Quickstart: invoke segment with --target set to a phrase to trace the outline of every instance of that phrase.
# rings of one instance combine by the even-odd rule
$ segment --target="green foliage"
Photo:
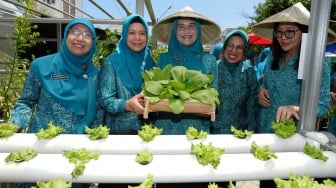
[[[212,167],[216,169],[220,163],[221,155],[224,154],[225,150],[226,149],[214,147],[211,142],[207,145],[202,144],[204,143],[200,143],[195,145],[193,143],[191,147],[191,152],[195,155],[197,160],[199,163],[200,164],[204,166],[209,164],[213,166]]]
[[[85,133],[89,134],[89,139],[91,140],[95,140],[104,139],[108,137],[110,130],[107,126],[99,125],[98,127],[94,128],[92,128],[92,129],[86,126],[85,127]]]
[[[151,55],[153,59],[156,63],[157,64],[159,59],[159,55],[162,53],[164,53],[168,51],[168,49],[166,48],[157,48],[159,49],[155,49],[151,51]]]
[[[277,177],[273,179],[275,183],[277,188],[329,188],[336,187],[336,182],[330,179],[327,179],[320,183],[312,178],[309,177],[309,175],[304,175],[301,177],[297,177],[292,173],[290,173],[289,178],[288,180],[284,180]]]
[[[319,159],[325,162],[328,160],[328,157],[323,154],[323,150],[316,148],[314,147],[316,146],[310,146],[306,141],[304,148],[304,153],[305,153],[311,157],[315,159]]]
[[[244,131],[240,129],[237,129],[233,126],[232,125],[230,129],[233,134],[234,138],[235,137],[243,139],[242,138],[250,137],[253,133],[252,131],[244,130]]]
[[[142,78],[144,79],[144,83],[142,87],[142,91],[150,103],[154,103],[158,102],[162,99],[168,99],[169,103],[169,107],[171,111],[175,114],[180,114],[184,109],[184,105],[185,101],[191,100],[195,100],[201,103],[206,104],[212,105],[216,104],[219,105],[218,91],[214,88],[211,87],[214,77],[213,75],[206,75],[199,71],[191,70],[186,69],[184,66],[173,66],[169,64],[162,69],[155,67],[142,73]]]
[[[2,137],[6,138],[4,137],[9,137],[13,135],[17,130],[16,126],[11,123],[7,123],[0,126],[0,138]]]
[[[291,117],[290,119],[283,119],[278,123],[277,124],[274,120],[271,124],[271,126],[274,131],[274,132],[278,137],[283,138],[288,138],[292,136],[296,133],[296,126],[294,121]]]
[[[208,188],[219,188],[219,186],[215,183],[210,182],[208,185]]]
[[[67,158],[70,163],[74,163],[75,165],[75,167],[71,173],[73,179],[75,179],[77,178],[84,173],[85,168],[85,164],[89,162],[90,160],[95,159],[93,160],[98,160],[98,159],[101,154],[101,152],[97,151],[88,151],[84,148],[80,148],[82,149],[77,149],[67,150],[63,151],[63,155]]]
[[[29,9],[24,9],[23,15],[15,18],[13,36],[14,37],[6,36],[12,46],[9,47],[12,52],[13,56],[5,55],[2,59],[5,69],[5,73],[0,75],[0,107],[2,111],[4,120],[7,121],[10,113],[12,109],[15,102],[20,95],[26,78],[26,73],[29,68],[29,60],[21,57],[20,55],[25,53],[25,50],[32,47],[36,45],[36,41],[33,40],[40,35],[36,32],[32,31],[38,27],[32,24],[26,19],[33,16],[33,13],[28,10]],[[32,8],[32,5],[29,0],[24,0],[23,3],[27,8]]]
[[[19,150],[20,151],[10,153],[5,159],[5,162],[12,162],[19,163],[24,161],[28,161],[32,159],[37,156],[37,152],[33,150],[28,148],[26,148]]]
[[[281,11],[299,2],[301,2],[309,11],[310,9],[310,0],[265,0],[265,2],[263,3],[259,3],[257,7],[255,7],[256,16],[255,19],[255,23],[259,22]]]
[[[102,41],[99,41],[99,37],[97,37],[98,42],[97,47],[97,51],[93,57],[93,61],[95,66],[100,67],[100,61],[102,61],[108,55],[114,51],[119,40],[117,30],[111,31],[107,28],[105,29],[106,39]]]
[[[54,122],[49,122],[48,124],[48,128],[46,129],[41,128],[37,133],[34,134],[36,135],[38,139],[50,139],[55,137],[62,133],[64,130],[65,129],[61,127],[54,124],[52,123]]]
[[[207,132],[206,132],[202,130],[199,131],[195,128],[191,126],[189,127],[188,128],[186,132],[186,135],[188,140],[201,139],[206,139],[207,137]]]
[[[37,181],[37,187],[33,186],[32,188],[70,188],[72,187],[72,183],[71,182],[67,182],[61,178],[57,178],[59,179],[51,179],[51,180],[47,182]]]
[[[141,130],[138,131],[138,136],[145,142],[149,142],[153,140],[156,136],[161,134],[163,130],[161,127],[160,129],[156,127],[151,124],[146,124],[141,127]]]
[[[145,181],[143,181],[140,185],[136,186],[130,186],[129,184],[128,188],[152,188],[154,183],[153,180],[153,175],[149,174],[148,175]]]
[[[265,2],[263,3],[259,3],[258,6],[254,6],[256,15],[254,18],[254,21],[250,24],[252,25],[261,21],[285,9],[299,2],[301,2],[306,9],[310,11],[311,7],[311,0],[265,0]],[[336,21],[335,23],[336,17],[336,1],[332,1],[331,3],[330,20],[334,20],[334,22],[329,22],[329,27],[334,31],[336,31]]]
[[[266,145],[263,147],[259,146],[254,142],[256,141],[253,141],[251,147],[253,155],[258,159],[261,160],[265,161],[270,159],[273,158],[277,159],[277,156],[273,153],[269,151],[269,147],[270,146]]]
[[[147,150],[143,150],[145,151],[142,151],[138,153],[137,154],[135,160],[138,163],[144,165],[146,165],[152,162],[153,158],[153,156],[151,152]]]

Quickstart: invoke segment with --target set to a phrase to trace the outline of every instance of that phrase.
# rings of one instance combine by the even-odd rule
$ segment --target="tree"
[[[32,30],[37,28],[33,25],[26,19],[33,16],[33,13],[26,8],[22,16],[16,17],[14,25],[13,37],[8,36],[7,38],[12,46],[8,46],[12,51],[13,56],[5,55],[2,60],[5,68],[5,73],[1,74],[0,91],[0,106],[2,113],[2,117],[6,122],[13,107],[15,102],[20,95],[22,89],[25,81],[27,71],[30,64],[28,59],[21,58],[27,48],[33,47],[37,43],[33,39],[39,36],[39,32],[35,32]],[[32,5],[29,0],[24,0],[23,3],[27,8],[32,8]]]
[[[299,2],[301,2],[309,11],[311,7],[311,0],[265,0],[265,3],[259,3],[255,8],[256,15],[254,24],[259,22],[283,10]],[[336,20],[336,1],[333,0],[331,4],[331,9],[330,20]],[[336,22],[331,22],[329,23],[329,27],[334,31],[336,31]]]

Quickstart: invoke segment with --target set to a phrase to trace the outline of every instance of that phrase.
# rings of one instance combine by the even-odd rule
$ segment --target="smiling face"
[[[146,30],[145,26],[141,23],[137,22],[131,23],[128,29],[127,40],[127,44],[130,49],[136,52],[142,51],[146,46],[147,41]]]
[[[178,18],[177,27],[176,36],[178,41],[182,44],[186,46],[189,46],[193,44],[197,39],[197,33],[196,24],[194,20],[187,18],[180,18],[179,20]]]
[[[277,28],[276,32],[278,36],[276,36],[277,39],[282,49],[286,52],[292,54],[296,53],[299,49],[301,44],[302,32],[298,26],[294,23],[280,23]]]
[[[74,25],[69,31],[66,41],[67,48],[69,49],[71,53],[75,55],[80,56],[84,55],[89,52],[92,47],[92,35],[89,29],[85,25],[81,24],[76,24],[78,25]]]
[[[230,63],[237,63],[243,60],[244,56],[245,47],[244,40],[239,36],[233,36],[229,38],[225,47],[223,57]]]

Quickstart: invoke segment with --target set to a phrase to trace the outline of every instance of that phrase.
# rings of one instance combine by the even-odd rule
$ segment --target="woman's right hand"
[[[267,108],[270,107],[269,96],[268,90],[264,88],[260,88],[259,91],[258,96],[258,100],[260,105]]]

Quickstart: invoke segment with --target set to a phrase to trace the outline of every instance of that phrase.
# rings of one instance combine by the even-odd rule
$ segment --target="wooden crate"
[[[191,113],[198,114],[201,116],[210,116],[210,121],[215,121],[215,105],[204,104],[199,102],[200,101],[192,100],[188,100],[190,101],[185,101],[183,113]],[[154,104],[149,103],[149,101],[145,99],[145,110],[143,116],[144,119],[148,119],[148,113],[153,112],[171,112],[171,111],[168,104],[168,99],[163,99],[160,101]]]

